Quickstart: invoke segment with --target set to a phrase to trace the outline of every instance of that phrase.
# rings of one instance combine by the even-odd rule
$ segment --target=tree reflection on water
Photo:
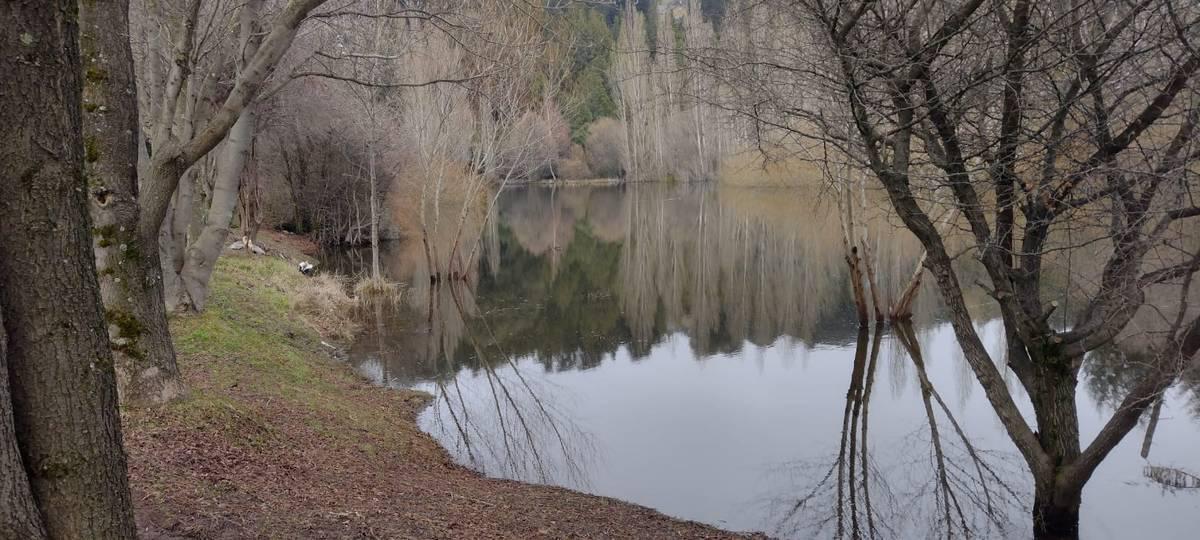
[[[528,481],[586,486],[589,465],[596,455],[593,440],[559,406],[555,389],[525,376],[496,340],[485,319],[478,317],[477,307],[469,300],[467,286],[459,282],[447,281],[431,284],[426,279],[413,295],[425,301],[425,318],[408,321],[421,326],[414,332],[424,348],[407,350],[436,375],[429,381],[436,401],[431,407],[426,426],[454,453],[464,455],[468,464],[486,474]],[[385,359],[376,357],[359,364],[359,370],[380,384],[402,386],[412,383],[407,377],[391,378]],[[441,366],[472,369],[475,377],[482,378],[486,384],[467,386]],[[466,349],[469,366],[455,364],[460,347]],[[378,332],[376,346],[378,351],[388,350],[379,337],[387,332]],[[381,312],[375,311],[376,320],[382,320]],[[467,324],[470,319],[479,324]]]
[[[401,306],[367,311],[374,320],[349,353],[359,370],[381,385],[422,387],[436,397],[421,423],[461,462],[490,475],[623,496],[679,515],[726,526],[721,511],[699,509],[706,497],[675,494],[650,482],[686,481],[688,472],[648,471],[663,477],[613,480],[617,467],[631,467],[641,455],[608,464],[614,446],[641,448],[636,440],[613,439],[611,424],[597,434],[597,421],[628,396],[612,391],[588,392],[594,402],[580,403],[580,377],[611,369],[590,385],[615,384],[613,372],[638,373],[664,386],[663,397],[637,403],[647,416],[681,422],[676,435],[707,431],[710,419],[669,402],[671,359],[686,358],[718,370],[732,361],[745,373],[768,351],[789,364],[821,351],[832,351],[836,368],[823,365],[812,376],[846,381],[844,400],[831,396],[805,410],[765,415],[821,428],[782,435],[790,426],[773,424],[771,438],[802,439],[805,451],[772,459],[770,479],[720,500],[754,500],[759,508],[724,512],[741,516],[739,524],[794,538],[1023,537],[1029,535],[1032,494],[1030,472],[997,427],[986,401],[970,397],[978,388],[952,340],[940,339],[933,349],[921,341],[946,330],[937,296],[931,289],[918,295],[913,324],[858,331],[833,216],[817,208],[797,214],[794,191],[712,189],[685,185],[582,189],[525,189],[500,196],[497,217],[482,227],[480,263],[460,281],[430,282],[419,247],[400,242],[386,247],[384,257],[389,278],[409,284]],[[1199,492],[1194,461],[1174,462],[1159,456],[1157,430],[1172,422],[1168,410],[1200,417],[1200,374],[1184,373],[1175,391],[1184,399],[1164,398],[1143,418],[1142,465],[1120,481],[1179,494]],[[1083,368],[1085,395],[1100,409],[1112,410],[1138,378],[1139,361],[1112,350],[1091,355]],[[882,296],[895,295],[905,284],[920,251],[916,244],[878,218],[870,221],[871,236],[890,238],[875,253]],[[981,291],[971,291],[972,312],[985,327],[996,317],[994,303]],[[698,449],[665,439],[655,451],[681,462]],[[770,382],[754,379],[739,397],[783,404],[779,396],[758,396]],[[981,271],[964,256],[963,276]],[[1003,349],[1003,332],[993,332],[997,349]],[[800,392],[802,377],[783,392]],[[720,455],[722,462],[739,462],[737,455]],[[840,410],[840,423],[827,417]]]
[[[896,440],[873,441],[869,438],[870,408],[881,344],[887,330],[878,327],[872,336],[869,328],[859,330],[849,385],[842,414],[842,428],[837,451],[829,459],[793,463],[783,468],[796,482],[795,489],[772,500],[776,534],[791,538],[827,537],[859,539],[898,538],[926,535],[950,538],[1011,536],[1031,497],[1026,488],[1010,480],[1021,476],[1019,456],[977,448],[929,378],[915,331],[910,324],[898,324],[887,337],[903,346],[903,358],[893,360],[910,362],[917,375],[926,422],[924,426]],[[885,449],[882,464],[873,451],[881,446]]]

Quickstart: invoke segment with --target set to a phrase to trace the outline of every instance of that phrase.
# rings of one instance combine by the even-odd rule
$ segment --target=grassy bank
[[[325,285],[300,275],[291,263],[272,257],[223,256],[214,274],[213,295],[205,314],[173,319],[172,329],[189,393],[186,399],[158,408],[129,408],[122,414],[139,527],[144,538],[361,538],[724,537],[728,534],[698,524],[676,521],[641,507],[559,489],[484,478],[453,464],[437,443],[419,431],[413,420],[428,398],[425,394],[376,388],[363,381],[343,363],[333,359],[317,328],[331,333],[347,323],[331,312]]]

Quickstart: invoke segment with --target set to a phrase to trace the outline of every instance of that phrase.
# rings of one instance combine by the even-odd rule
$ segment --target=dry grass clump
[[[320,333],[324,337],[340,340],[352,339],[361,327],[353,316],[357,301],[349,295],[342,279],[335,275],[322,273],[307,279],[296,280],[291,296],[293,300],[293,309]]]
[[[376,278],[364,277],[357,282],[354,287],[354,292],[357,297],[363,300],[373,302],[398,303],[401,298],[402,290],[399,284],[387,280],[383,278]]]

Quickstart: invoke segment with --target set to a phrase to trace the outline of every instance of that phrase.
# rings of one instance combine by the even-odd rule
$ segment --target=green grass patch
[[[330,296],[329,284],[301,275],[288,263],[274,258],[233,255],[220,258],[215,269],[209,302],[201,314],[174,317],[171,323],[178,359],[189,389],[188,396],[138,420],[148,427],[169,423],[179,427],[238,438],[238,446],[266,444],[285,422],[299,422],[335,444],[355,445],[363,433],[382,435],[415,430],[415,425],[397,425],[395,399],[407,405],[418,393],[371,389],[350,369],[332,358],[303,304],[319,288],[324,298]],[[394,403],[388,407],[363,407],[363,398]],[[355,390],[380,393],[354,396],[350,395]],[[292,417],[287,419],[270,417],[283,413]],[[321,315],[328,317],[329,305]]]

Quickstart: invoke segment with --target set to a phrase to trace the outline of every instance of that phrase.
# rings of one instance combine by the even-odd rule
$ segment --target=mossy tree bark
[[[90,238],[81,125],[82,66],[80,62],[76,0],[0,2],[0,18],[7,25],[0,38],[0,122],[11,135],[0,150],[0,306],[6,343],[8,394],[0,411],[12,409],[12,435],[20,454],[21,469],[10,471],[14,459],[4,458],[5,478],[25,476],[49,538],[133,538],[135,533],[117,405],[116,386]],[[28,531],[2,530],[1,536],[25,537],[22,532],[40,533],[27,527]],[[0,447],[11,449],[13,440],[5,440]]]
[[[116,0],[110,3],[80,2],[81,55],[84,66],[83,119],[85,166],[93,227],[93,244],[121,401],[160,403],[182,396],[182,385],[168,328],[162,296],[162,270],[149,253],[157,248],[157,237],[140,237],[138,225],[137,146],[138,126],[136,92],[128,30],[128,0]]]

